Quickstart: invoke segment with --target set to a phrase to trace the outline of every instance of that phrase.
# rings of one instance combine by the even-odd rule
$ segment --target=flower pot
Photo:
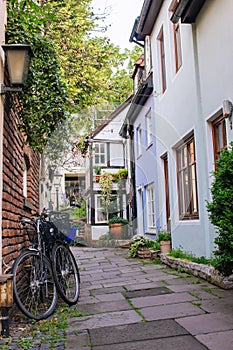
[[[138,247],[137,255],[139,258],[146,259],[151,257],[151,248],[145,247],[140,247],[139,249]]]
[[[161,253],[166,253],[166,254],[170,252],[171,248],[171,241],[160,241],[160,247]]]
[[[120,240],[122,237],[122,224],[120,223],[113,223],[115,224],[111,224],[109,225],[110,231],[111,236],[112,234],[113,239]]]

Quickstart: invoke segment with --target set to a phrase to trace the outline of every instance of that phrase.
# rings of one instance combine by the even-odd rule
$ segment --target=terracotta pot
[[[170,240],[168,241],[160,241],[160,247],[161,253],[169,253],[171,249],[171,242]]]
[[[115,224],[110,224],[109,229],[110,227],[110,234],[112,235],[113,239],[120,240],[122,237],[122,224],[120,223],[113,223]]]

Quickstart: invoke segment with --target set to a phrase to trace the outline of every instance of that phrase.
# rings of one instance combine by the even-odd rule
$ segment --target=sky
[[[128,42],[133,28],[134,22],[137,16],[139,16],[141,11],[144,0],[92,0],[92,5],[94,8],[96,13],[109,13],[106,19],[106,23],[111,25],[108,29],[105,35],[108,36],[115,45],[119,45],[122,49],[126,48],[133,49],[133,44]]]

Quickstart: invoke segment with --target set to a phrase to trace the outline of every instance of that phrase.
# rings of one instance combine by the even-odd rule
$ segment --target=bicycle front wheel
[[[56,244],[53,248],[52,253],[52,266],[54,275],[54,279],[59,293],[63,300],[69,305],[73,305],[77,303],[79,297],[80,287],[80,279],[78,267],[74,257],[68,246],[60,244]]]
[[[53,313],[55,309],[57,300],[57,295],[56,286],[54,282],[51,265],[48,259],[37,251],[27,250],[20,254],[15,261],[13,267],[13,291],[15,300],[20,310],[28,317],[37,320],[45,319]]]

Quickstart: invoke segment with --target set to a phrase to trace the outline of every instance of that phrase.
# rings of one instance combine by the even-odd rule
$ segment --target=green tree
[[[132,93],[132,84],[129,71],[132,66],[132,58],[137,59],[138,47],[131,53],[128,49],[122,53],[119,47],[112,44],[108,38],[93,37],[92,32],[95,28],[97,19],[91,8],[91,0],[55,0],[29,0],[25,1],[9,0],[7,4],[8,16],[8,22],[6,30],[7,43],[22,43],[31,45],[34,55],[28,80],[22,98],[24,108],[20,110],[21,122],[20,127],[27,137],[27,142],[33,148],[41,152],[54,131],[60,128],[56,133],[58,135],[66,129],[67,140],[69,134],[67,126],[71,121],[65,122],[69,113],[79,112],[79,123],[76,123],[77,128],[76,135],[84,127],[88,133],[93,125],[90,118],[91,112],[89,107],[102,105],[103,103],[112,105],[121,103]]]
[[[217,169],[214,173],[214,180],[211,187],[212,201],[207,203],[207,208],[210,220],[217,229],[218,236],[216,237],[215,241],[217,248],[214,253],[216,257],[216,268],[226,276],[232,274],[233,268],[233,148],[233,143],[231,143],[230,149],[222,151],[220,158],[216,163]]]

